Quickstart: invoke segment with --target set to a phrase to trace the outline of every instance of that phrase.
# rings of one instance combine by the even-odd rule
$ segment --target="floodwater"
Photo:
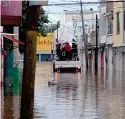
[[[91,69],[87,70],[89,71],[84,71],[84,73],[81,77],[80,73],[74,74],[69,73],[57,74],[57,72],[54,76],[55,80],[59,81],[58,82],[57,85],[48,87],[48,80],[50,80],[51,76],[51,67],[50,63],[37,63],[36,75],[35,92],[34,114],[34,119],[125,119],[125,79],[124,74],[125,73],[106,70],[107,71],[101,70],[99,70],[97,74]],[[18,119],[19,117],[19,103],[20,105],[18,93],[13,94],[11,89],[10,88],[10,92],[8,88],[8,93],[2,99],[2,113],[4,118],[2,119]]]

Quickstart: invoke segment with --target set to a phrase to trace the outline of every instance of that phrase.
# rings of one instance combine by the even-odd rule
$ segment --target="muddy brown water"
[[[55,74],[54,78],[58,81],[57,85],[48,87],[48,81],[50,80],[51,76],[51,67],[50,63],[37,63],[36,76],[35,90],[34,111],[34,119],[125,119],[125,79],[124,74],[125,73],[106,70],[99,70],[97,75],[93,70],[85,71],[84,72],[84,73],[81,77],[80,73],[75,73],[77,74],[71,73]],[[20,106],[19,98],[21,98],[17,95],[7,95],[3,97],[2,98],[2,111],[3,119],[18,119],[19,117],[19,112]]]

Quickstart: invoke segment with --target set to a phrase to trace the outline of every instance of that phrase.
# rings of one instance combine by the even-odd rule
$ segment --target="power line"
[[[69,5],[67,6],[72,5],[78,5],[81,3],[79,2],[71,2],[67,3],[51,3],[43,6],[62,6]],[[95,4],[99,4],[112,3],[121,3],[125,2],[125,1],[121,0],[123,1],[116,0],[118,1],[110,1],[96,2],[82,2],[81,4],[92,4],[90,5]]]
[[[60,19],[56,14],[57,13],[51,12],[51,11],[47,6],[46,7],[50,13],[51,13],[55,16]]]
[[[78,8],[65,6],[57,6],[59,7],[63,7],[71,9],[73,9],[77,10]]]

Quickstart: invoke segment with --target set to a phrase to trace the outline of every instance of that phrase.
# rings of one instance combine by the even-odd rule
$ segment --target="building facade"
[[[113,18],[114,16],[113,22],[114,20],[113,24],[114,28],[113,26],[113,34],[114,48],[113,47],[114,51],[113,49],[114,53],[113,51],[114,55],[114,66],[115,70],[120,71],[125,71],[125,47],[124,45],[125,41],[124,36],[125,38],[124,28],[125,30],[124,21],[125,17],[124,12],[124,4],[123,2],[115,3],[114,1],[113,9],[114,7],[114,11]]]
[[[114,69],[113,68],[113,42],[114,44],[113,39],[113,21],[114,23],[113,18],[113,12],[114,14],[113,10],[114,11],[113,7],[113,3],[109,3],[107,4],[106,5],[106,14],[104,14],[104,15],[106,19],[106,38],[105,53],[105,61],[106,67],[110,70]]]
[[[41,36],[37,37],[37,51],[36,55],[37,57],[37,61],[41,62],[42,61],[50,61],[53,56],[52,52],[53,48],[52,39],[53,41],[53,34],[49,33],[48,33],[46,37]]]
[[[1,24],[3,28],[3,33],[1,35],[1,39],[0,37],[1,42],[3,39],[3,44],[4,46],[3,51],[5,52],[5,56],[7,56],[8,57],[4,57],[4,82],[5,86],[9,87],[7,88],[12,88],[13,85],[14,87],[13,78],[15,78],[16,74],[14,71],[15,71],[15,67],[18,71],[17,63],[18,65],[17,60],[18,58],[17,53],[16,51],[18,50],[14,42],[18,43],[19,44],[18,40],[16,39],[18,36],[18,28],[21,24],[22,10],[22,1],[1,1]],[[17,81],[18,80],[17,78],[19,77],[16,77]],[[13,34],[16,33],[16,35]],[[9,86],[10,84],[11,86],[11,87]],[[14,48],[16,47],[16,49]]]
[[[125,41],[124,37],[125,35],[124,28],[124,3],[122,2],[113,2],[111,3],[100,5],[100,31],[99,29],[100,37],[100,41],[101,45],[104,44],[104,57],[103,55],[104,61],[104,68],[106,68],[110,70],[125,71],[125,60],[124,51],[125,53],[124,45]]]

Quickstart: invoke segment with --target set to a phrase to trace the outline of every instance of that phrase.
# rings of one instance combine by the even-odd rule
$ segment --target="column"
[[[4,39],[4,49],[6,52],[6,56],[4,58],[4,90],[5,92],[10,90],[7,89],[12,88],[13,73],[13,55],[14,57],[13,50],[13,42],[5,38]],[[7,26],[5,27],[4,28],[4,32],[7,33],[13,33],[13,27]]]
[[[39,62],[41,62],[41,54],[39,54]]]
[[[2,59],[2,53],[1,52],[3,47],[2,43],[3,39],[2,35],[0,38],[0,84],[2,81],[3,77],[2,68],[3,70],[2,65],[3,59],[2,61],[3,57]],[[3,27],[1,25],[0,27],[0,33],[4,32],[3,31]]]
[[[1,46],[2,42],[1,41],[2,41],[2,37],[0,37],[0,84],[1,84],[2,81],[1,78],[2,80],[2,61],[1,63],[2,60],[2,56],[1,51],[2,47]],[[2,112],[1,114],[2,110],[1,108],[2,106],[2,102],[1,104],[2,101],[2,97],[1,99],[2,95],[2,91],[0,91],[0,118],[2,118]],[[0,28],[0,34],[2,31],[1,26]],[[1,89],[1,85],[0,86],[0,90]]]

